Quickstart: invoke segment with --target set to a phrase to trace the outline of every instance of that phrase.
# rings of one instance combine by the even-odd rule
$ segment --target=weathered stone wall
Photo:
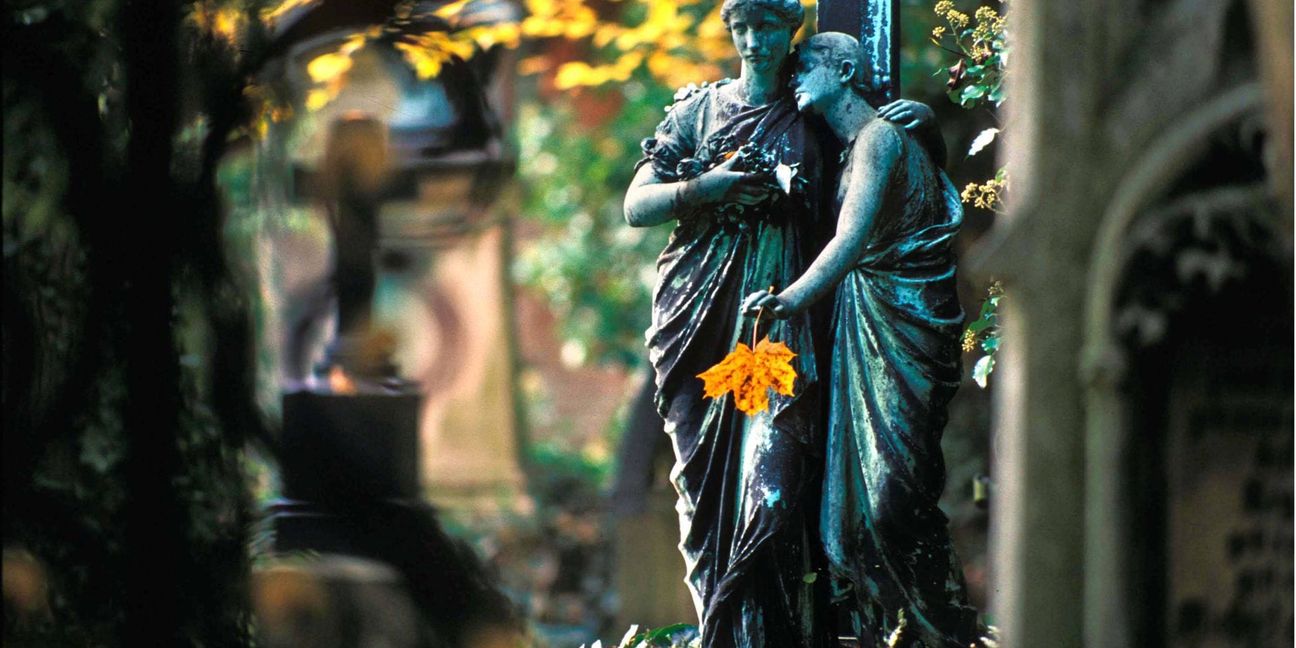
[[[1235,134],[1251,124],[1277,133],[1277,143],[1253,154],[1264,162],[1264,182],[1278,208],[1265,220],[1290,273],[1291,247],[1291,187],[1290,104],[1261,97],[1290,96],[1291,11],[1269,6],[1280,3],[1174,0],[1163,2],[1015,3],[1009,19],[1013,42],[1004,154],[1012,182],[1011,208],[968,266],[976,273],[998,277],[1005,285],[1003,347],[995,375],[995,480],[998,487],[992,526],[995,578],[994,612],[1002,625],[1004,645],[1017,647],[1128,646],[1141,619],[1132,618],[1132,601],[1142,594],[1127,542],[1139,523],[1129,502],[1135,476],[1125,469],[1134,430],[1125,370],[1138,356],[1116,334],[1116,297],[1131,251],[1126,245],[1133,225],[1173,195],[1189,194],[1201,177],[1195,170],[1217,153],[1213,142],[1222,130]],[[1256,43],[1286,58],[1287,77],[1257,65]]]

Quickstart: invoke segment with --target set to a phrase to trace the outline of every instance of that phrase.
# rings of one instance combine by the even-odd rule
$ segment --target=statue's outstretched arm
[[[777,295],[764,291],[753,293],[743,302],[742,311],[750,315],[763,308],[777,317],[786,317],[802,311],[832,291],[841,280],[858,262],[870,237],[895,170],[899,164],[902,147],[899,134],[883,122],[872,121],[862,129],[854,146],[850,176],[842,181],[849,183],[839,216],[836,234],[802,276]]]

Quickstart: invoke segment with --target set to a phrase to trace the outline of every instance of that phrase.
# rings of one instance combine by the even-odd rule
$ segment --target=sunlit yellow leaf
[[[575,40],[583,38],[592,34],[595,30],[595,24],[591,21],[582,21],[581,20],[568,22],[563,32],[565,36],[569,39]]]
[[[471,0],[457,0],[436,10],[433,14],[439,17],[449,19],[458,17]]]
[[[551,18],[536,16],[532,16],[525,19],[522,24],[522,31],[525,36],[538,38],[547,37],[553,37],[561,34],[565,31],[565,27],[562,21]]]
[[[556,3],[552,0],[526,0],[527,9],[529,14],[533,16],[548,16],[556,13]]]
[[[320,83],[332,81],[348,71],[352,65],[352,60],[350,56],[339,53],[326,53],[311,60],[307,65],[307,72],[313,82]]]
[[[521,38],[521,27],[519,23],[510,22],[493,25],[483,25],[470,28],[460,33],[457,37],[470,41],[484,51],[496,45],[512,48],[519,47]]]
[[[359,33],[347,38],[337,52],[346,56],[350,56],[360,49],[367,41],[366,33]]]
[[[605,47],[625,31],[620,25],[611,24],[602,24],[595,31],[592,38],[593,42],[596,47]]]
[[[594,76],[594,71],[587,63],[577,61],[565,63],[559,68],[555,76],[555,86],[559,89],[568,89],[583,85],[589,85],[589,80]]]
[[[307,95],[305,102],[306,107],[308,111],[314,112],[319,110],[326,106],[332,99],[331,93],[324,89],[312,89]]]
[[[284,0],[262,9],[260,14],[261,20],[266,23],[272,25],[285,15],[290,12],[296,9],[317,3],[320,0]]]

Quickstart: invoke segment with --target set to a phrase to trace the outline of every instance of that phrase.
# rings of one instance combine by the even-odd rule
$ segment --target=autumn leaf
[[[718,398],[730,391],[734,392],[735,406],[749,416],[768,409],[770,388],[779,394],[791,396],[796,375],[790,360],[796,356],[783,342],[771,342],[767,336],[757,343],[754,349],[740,342],[733,351],[718,363],[698,376],[704,381],[704,395],[709,398]]]
[[[352,57],[336,52],[321,55],[311,60],[307,66],[307,72],[313,82],[320,83],[331,81],[349,70],[352,65]]]

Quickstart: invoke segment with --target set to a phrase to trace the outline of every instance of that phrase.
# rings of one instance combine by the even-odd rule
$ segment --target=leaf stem
[[[765,309],[763,306],[758,311],[753,328],[751,347],[754,350],[756,346],[757,336],[761,317]],[[775,285],[770,285],[767,292],[773,295],[775,291]]]

